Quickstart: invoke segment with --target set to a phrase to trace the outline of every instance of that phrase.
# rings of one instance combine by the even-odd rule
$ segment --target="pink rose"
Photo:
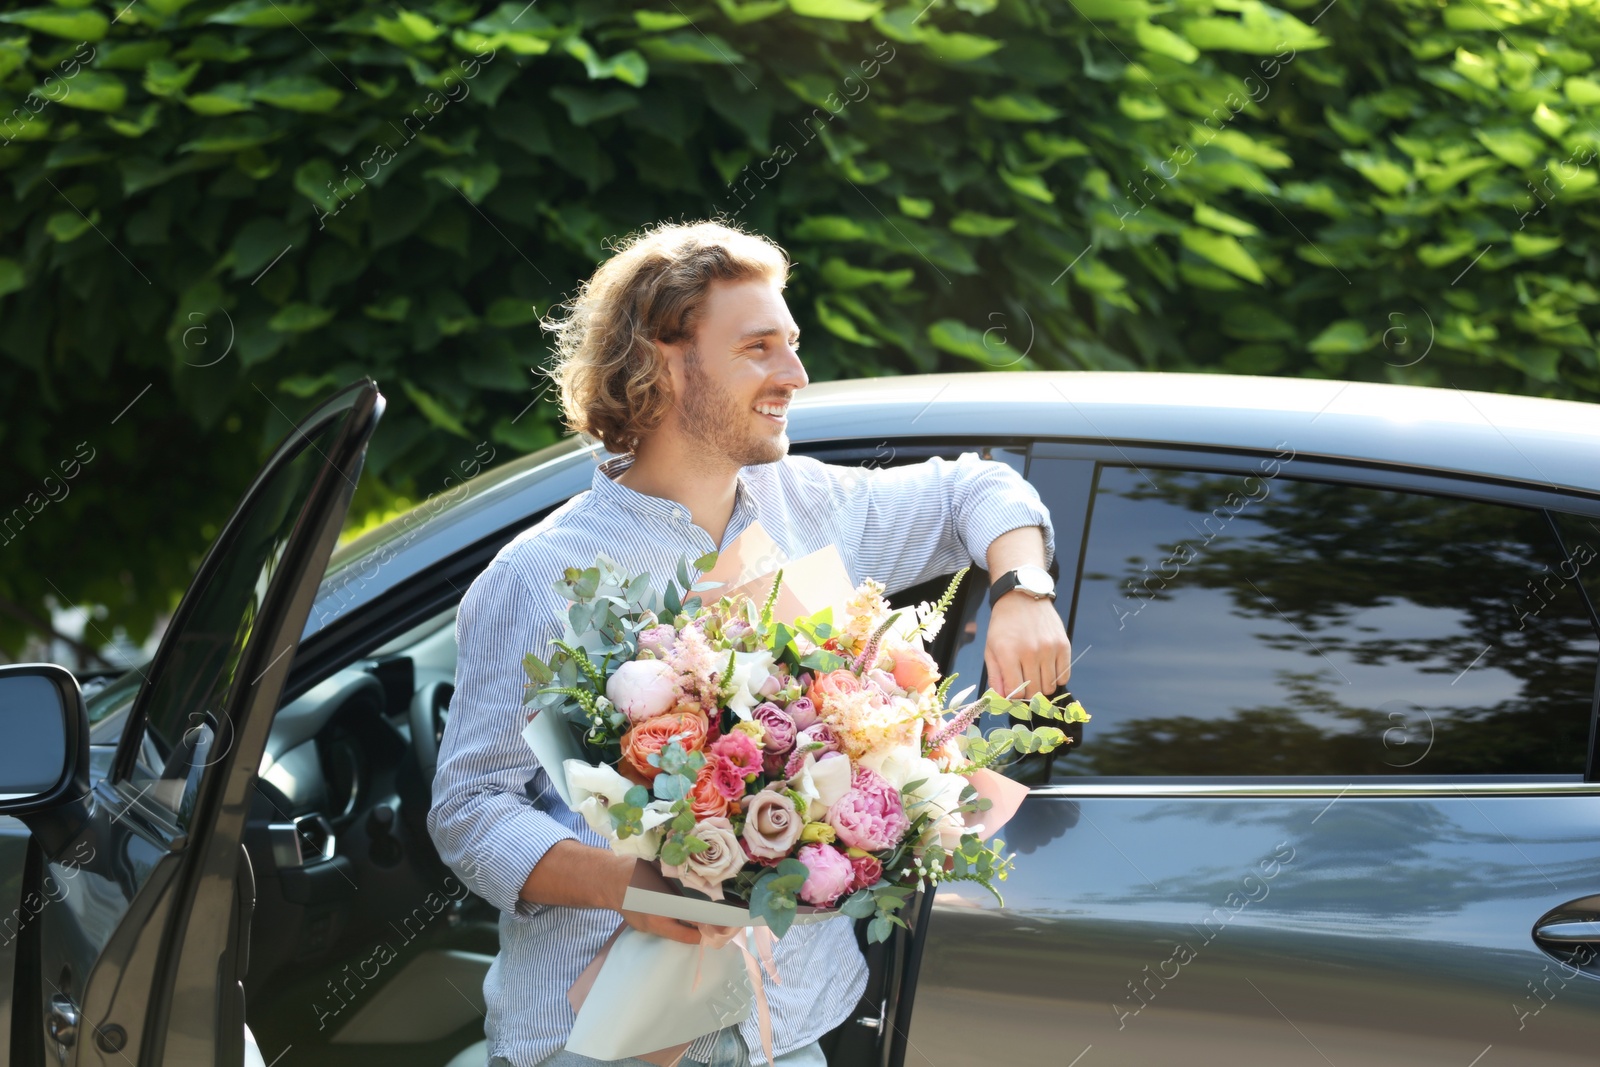
[[[752,628],[748,622],[742,618],[733,618],[726,621],[722,628],[722,638],[731,645],[736,645],[744,636],[753,632]]]
[[[757,691],[758,695],[769,698],[775,695],[783,688],[784,681],[777,673],[769,674]]]
[[[781,773],[787,755],[795,746],[797,730],[793,721],[783,709],[771,702],[764,702],[752,709],[751,720],[762,726],[765,732],[765,742],[763,748],[764,766],[767,772],[774,775]]]
[[[832,906],[850,888],[855,876],[855,870],[848,858],[832,845],[816,843],[803,846],[795,857],[807,867],[808,874],[799,891],[800,898],[808,904],[824,907]]]
[[[640,651],[650,650],[658,659],[663,659],[676,642],[677,636],[675,628],[670,624],[660,624],[640,631],[637,639]]]
[[[754,738],[739,730],[734,730],[719,737],[710,747],[711,753],[720,757],[737,769],[741,775],[747,776],[759,773],[762,769],[762,751]]]
[[[745,822],[743,836],[751,854],[759,858],[774,859],[786,856],[798,840],[804,821],[796,811],[794,802],[788,794],[774,789],[765,789],[744,799]]]
[[[937,664],[927,652],[914,648],[901,648],[893,653],[894,662],[893,673],[896,682],[905,689],[913,692],[922,690],[937,683],[939,675]]]
[[[898,790],[870,769],[863,767],[857,770],[850,789],[828,809],[827,820],[834,828],[843,844],[869,851],[878,851],[894,847],[908,831],[910,823],[903,809]]]
[[[803,730],[819,722],[820,718],[814,704],[810,698],[803,696],[789,702],[785,709],[799,730]]]
[[[854,871],[854,877],[848,889],[852,892],[870,887],[878,882],[882,878],[883,869],[881,861],[872,855],[857,857],[848,857]]]
[[[630,723],[637,725],[672,710],[677,700],[677,674],[670,666],[659,660],[634,660],[622,664],[606,683],[605,696],[630,719]]]

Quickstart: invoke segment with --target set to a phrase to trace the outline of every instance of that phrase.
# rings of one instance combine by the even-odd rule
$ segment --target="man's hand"
[[[1066,683],[1071,671],[1071,646],[1054,602],[1048,599],[1037,600],[1022,591],[1013,590],[999,598],[991,610],[985,656],[989,687],[1013,699],[1026,700],[1039,693],[1049,696]]]

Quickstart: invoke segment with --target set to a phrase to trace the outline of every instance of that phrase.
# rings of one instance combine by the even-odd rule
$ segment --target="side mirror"
[[[70,671],[52,663],[30,663],[0,666],[0,814],[18,816],[41,814],[85,796],[89,790],[88,719],[80,687]]]

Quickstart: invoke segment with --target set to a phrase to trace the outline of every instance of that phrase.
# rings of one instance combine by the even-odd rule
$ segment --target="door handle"
[[[1563,945],[1584,945],[1591,944],[1600,945],[1600,921],[1575,921],[1570,920],[1544,923],[1535,927],[1534,932],[1537,938]]]
[[[56,994],[51,999],[46,1021],[47,1031],[53,1040],[63,1047],[71,1047],[75,1042],[80,1021],[80,1015],[77,1007],[66,995]]]

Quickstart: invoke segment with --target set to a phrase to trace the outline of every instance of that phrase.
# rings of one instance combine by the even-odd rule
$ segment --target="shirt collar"
[[[668,522],[693,521],[687,507],[674,500],[642,493],[614,480],[630,467],[636,457],[632,452],[611,457],[598,464],[591,481],[591,488],[598,499],[645,516],[658,518]],[[754,497],[745,471],[741,469],[736,478],[735,521],[741,512],[753,506]]]

